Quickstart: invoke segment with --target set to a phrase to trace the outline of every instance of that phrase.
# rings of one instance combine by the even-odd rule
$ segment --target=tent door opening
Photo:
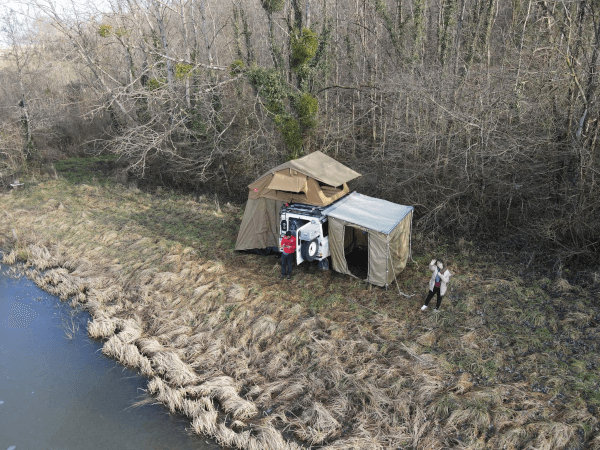
[[[366,280],[368,277],[368,260],[369,254],[368,250],[369,238],[369,233],[353,226],[344,226],[344,254],[349,272],[357,278]]]

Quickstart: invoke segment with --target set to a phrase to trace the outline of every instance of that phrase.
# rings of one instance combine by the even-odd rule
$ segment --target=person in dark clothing
[[[429,283],[429,291],[421,310],[424,311],[428,308],[428,304],[435,294],[437,294],[437,302],[434,311],[438,313],[442,300],[447,288],[447,284],[451,275],[450,271],[445,268],[444,263],[440,260],[433,259],[429,264],[429,268],[433,273]]]
[[[296,249],[296,237],[292,235],[291,231],[288,230],[283,238],[282,237],[281,244],[282,251],[281,260],[281,278],[287,277],[288,280],[290,280],[293,266],[294,262],[294,257]]]

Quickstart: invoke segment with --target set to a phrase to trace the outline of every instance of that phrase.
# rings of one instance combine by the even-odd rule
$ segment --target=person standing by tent
[[[447,284],[451,275],[450,271],[445,268],[443,261],[434,259],[429,263],[429,268],[433,273],[429,283],[429,292],[421,309],[422,311],[426,310],[431,299],[433,298],[434,294],[437,294],[437,302],[434,311],[438,312],[439,309],[447,288]]]
[[[281,258],[281,278],[287,277],[288,280],[290,280],[294,261],[294,256],[296,249],[296,237],[291,235],[292,233],[289,229],[281,240],[281,246],[283,250]]]

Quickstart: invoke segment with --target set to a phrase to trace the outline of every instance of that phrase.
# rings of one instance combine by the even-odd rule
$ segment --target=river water
[[[21,450],[29,449],[68,450],[124,449],[157,450],[169,449],[186,450],[216,450],[221,448],[213,442],[187,432],[190,422],[183,417],[171,415],[162,405],[154,404],[132,407],[134,403],[145,398],[143,390],[148,381],[100,353],[101,343],[88,338],[86,334],[87,312],[76,312],[68,305],[41,290],[25,277],[18,278],[8,275],[6,266],[0,266],[0,449]]]

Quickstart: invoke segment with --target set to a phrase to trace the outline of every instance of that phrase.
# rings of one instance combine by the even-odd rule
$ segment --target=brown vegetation
[[[413,206],[419,226],[467,237],[506,235],[503,244],[515,249],[531,245],[537,256],[553,263],[558,271],[573,259],[585,260],[598,251],[600,202],[598,135],[600,129],[597,68],[600,45],[600,9],[590,1],[406,0],[372,0],[367,2],[291,0],[218,2],[206,0],[112,1],[105,11],[81,10],[63,12],[44,0],[28,0],[30,18],[1,10],[3,48],[0,69],[4,82],[0,97],[0,182],[6,185],[9,179],[72,154],[108,152],[119,156],[124,180],[143,176],[149,183],[218,194],[220,198],[243,201],[247,185],[264,171],[290,158],[319,149],[364,174],[353,188],[370,195]]]
[[[399,277],[399,288],[413,297],[399,296],[396,290],[375,289],[355,279],[308,266],[296,268],[292,282],[277,282],[278,259],[232,252],[241,214],[240,208],[176,195],[153,196],[125,188],[67,184],[56,180],[0,196],[0,242],[4,263],[23,263],[22,270],[40,286],[69,302],[82,305],[92,314],[88,335],[104,340],[103,353],[149,378],[147,391],[172,412],[187,415],[195,432],[213,437],[222,445],[242,449],[296,449],[314,447],[331,449],[538,448],[550,449],[599,448],[598,410],[599,406],[598,285],[590,272],[585,290],[562,279],[520,278],[527,263],[508,266],[463,242],[454,248],[432,243],[418,232],[413,242],[414,260]],[[432,253],[441,251],[454,275],[440,314],[419,312],[428,276],[426,265]],[[165,208],[181,220],[195,224],[193,232],[151,222],[146,212]]]

